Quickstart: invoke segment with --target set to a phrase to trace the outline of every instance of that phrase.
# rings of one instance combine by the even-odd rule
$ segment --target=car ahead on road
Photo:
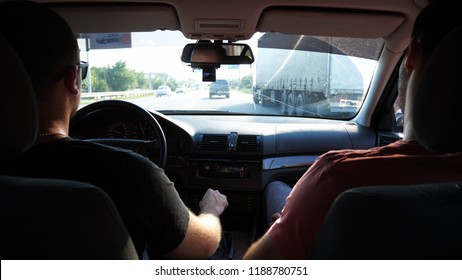
[[[386,145],[404,137],[393,115],[399,108],[397,101],[399,65],[405,56],[415,18],[426,4],[427,0],[254,0],[215,1],[201,0],[190,1],[174,0],[150,1],[128,0],[99,1],[77,0],[35,0],[57,11],[68,21],[75,33],[81,50],[80,57],[90,62],[89,77],[83,81],[80,108],[72,121],[70,137],[130,148],[162,167],[189,208],[198,212],[200,200],[208,188],[215,188],[228,197],[229,206],[221,217],[225,242],[214,258],[241,259],[245,250],[268,229],[264,207],[266,186],[277,179],[293,186],[320,155],[331,150],[348,149],[365,149]],[[255,58],[252,64],[210,64],[205,67],[183,62],[181,56],[186,45],[211,41],[218,45],[243,43],[250,47]],[[122,31],[131,35],[131,47],[93,49],[86,43],[96,34],[116,34]],[[180,84],[194,90],[190,94],[154,99],[149,90],[153,84],[166,83]],[[118,98],[125,101],[116,106],[113,100],[102,100],[108,92],[121,94]],[[214,96],[229,96],[229,85],[238,89],[231,99],[209,100]],[[216,82],[203,81],[204,70],[216,73]],[[168,86],[162,85],[157,90],[157,96],[168,96],[172,92]],[[242,54],[233,47],[229,47],[227,55]],[[143,91],[148,94],[135,97],[130,93]],[[360,169],[354,176],[369,176]]]
[[[221,79],[219,79],[211,83],[209,90],[209,97],[211,98],[214,96],[224,96],[227,98],[229,98],[230,94],[229,89],[229,85],[227,80]]]
[[[181,86],[179,87],[177,87],[175,91],[177,93],[186,93],[187,89],[185,87]]]
[[[170,87],[166,85],[162,85],[160,86],[159,86],[156,92],[156,93],[158,97],[165,96],[170,96],[172,95],[172,91]]]

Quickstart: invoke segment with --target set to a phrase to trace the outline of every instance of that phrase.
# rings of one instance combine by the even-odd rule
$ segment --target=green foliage
[[[133,70],[129,70],[126,66],[126,62],[118,61],[114,66],[110,67],[106,70],[106,80],[111,91],[125,91],[131,88],[135,88],[136,78],[135,72]]]
[[[106,80],[106,69],[103,67],[92,67],[91,72],[91,84],[93,93],[94,92],[103,92],[110,91],[108,84]]]
[[[249,76],[246,76],[241,79],[241,83],[240,84],[241,88],[244,88],[248,89],[252,87],[253,83],[252,76],[248,75]]]
[[[125,91],[131,89],[149,89],[149,82],[144,73],[142,72],[137,72],[127,67],[126,62],[118,61],[115,65],[104,67],[91,67],[91,82],[92,92],[122,91]],[[82,89],[88,89],[88,81],[84,79]]]
[[[166,82],[167,85],[172,89],[176,89],[178,86],[178,82],[172,77],[168,77],[167,81]]]
[[[135,72],[136,82],[136,88],[141,89],[149,89],[149,86],[148,81],[145,77],[144,73],[142,72]]]
[[[237,79],[231,79],[233,80],[229,80],[228,83],[230,88],[234,89],[238,89],[240,85],[240,81]]]
[[[147,76],[146,83],[147,81],[147,87],[150,89],[157,89],[159,86],[164,84],[164,81],[166,74],[158,73],[154,74],[150,74],[148,78]]]
[[[92,92],[126,91],[132,89],[156,89],[162,85],[168,85],[173,91],[180,86],[185,86],[188,88],[194,88],[195,82],[193,79],[186,81],[177,81],[174,77],[169,75],[166,73],[156,73],[146,74],[142,72],[138,72],[127,67],[126,62],[118,61],[115,65],[103,67],[91,67],[89,77],[83,81],[82,86],[83,92],[88,92],[88,79],[91,78],[91,84]],[[252,86],[252,76],[246,76],[241,79],[234,79],[229,81],[230,88],[237,89],[250,89]]]
[[[229,83],[230,88],[235,89],[249,89],[251,88],[253,83],[252,76],[248,75],[240,79],[233,79],[228,81]]]

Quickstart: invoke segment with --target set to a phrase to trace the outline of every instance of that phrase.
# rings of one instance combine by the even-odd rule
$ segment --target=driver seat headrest
[[[23,152],[32,146],[36,140],[38,128],[38,115],[34,89],[27,73],[20,59],[11,45],[4,37],[0,35],[0,60],[5,65],[1,66],[6,70],[0,76],[0,84],[3,86],[0,94],[0,129],[1,133],[0,142],[0,154],[13,154]]]
[[[427,61],[417,93],[414,98],[413,111],[413,118],[415,133],[418,140],[423,146],[430,150],[445,153],[462,151],[462,86],[460,82],[462,71],[462,26],[459,26],[453,30],[441,41]]]

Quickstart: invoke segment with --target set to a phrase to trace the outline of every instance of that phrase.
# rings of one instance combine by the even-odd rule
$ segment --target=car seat
[[[0,170],[0,203],[2,227],[0,254],[2,260],[25,259],[138,259],[137,253],[117,209],[108,195],[96,186],[81,182],[67,180],[8,176]],[[1,166],[8,164],[5,158],[24,152],[34,144],[38,128],[38,117],[34,91],[28,76],[19,58],[7,40],[0,35],[0,57],[5,71],[0,76],[0,83],[2,87],[0,94],[0,156]]]
[[[462,182],[460,183],[447,183],[398,186],[377,186],[359,187],[348,190],[340,195],[330,209],[320,230],[312,251],[311,258],[316,259],[359,259],[392,260],[413,259],[417,260],[428,259],[462,259]]]
[[[315,242],[311,255],[313,259],[462,259],[462,182],[454,182],[404,186],[374,186],[353,188],[339,195],[329,210]],[[462,62],[462,53],[460,49],[462,42],[462,26],[455,29],[444,38],[430,57],[423,72],[422,83],[418,86],[419,92],[416,97],[413,115],[414,127],[418,141],[428,149],[444,153],[462,152],[461,128],[462,116],[459,108],[462,103],[462,88],[459,84]]]

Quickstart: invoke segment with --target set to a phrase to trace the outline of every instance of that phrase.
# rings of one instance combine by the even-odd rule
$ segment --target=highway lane
[[[154,110],[158,111],[167,110],[193,110],[204,110],[228,112],[234,112],[250,114],[272,114],[279,113],[278,108],[274,107],[264,107],[254,104],[252,94],[248,93],[243,93],[236,91],[231,91],[229,98],[221,97],[209,97],[208,91],[188,91],[190,92],[176,94],[175,92],[171,96],[155,97],[142,97],[128,100],[150,111]]]

